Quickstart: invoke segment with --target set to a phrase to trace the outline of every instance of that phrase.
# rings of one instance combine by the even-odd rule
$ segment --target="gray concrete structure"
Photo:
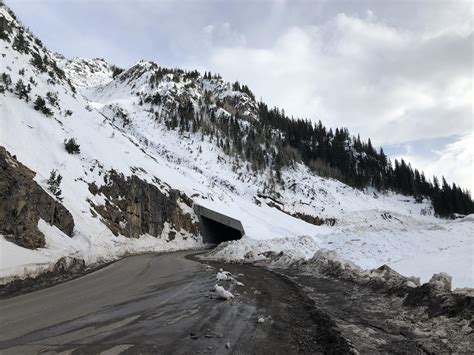
[[[200,222],[201,232],[205,243],[217,244],[221,242],[240,239],[245,233],[242,223],[238,220],[218,212],[195,203],[193,207],[195,213],[198,215]]]

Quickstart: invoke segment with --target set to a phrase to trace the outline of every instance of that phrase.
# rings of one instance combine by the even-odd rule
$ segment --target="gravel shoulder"
[[[474,342],[474,321],[467,315],[472,309],[472,304],[465,305],[464,312],[453,314],[433,314],[428,306],[406,306],[405,297],[386,292],[382,289],[377,291],[372,287],[336,277],[319,274],[307,274],[291,268],[277,270],[291,279],[306,295],[314,301],[314,306],[319,309],[324,309],[325,314],[332,320],[352,349],[360,353],[444,354],[449,353],[471,353]],[[456,306],[453,302],[456,298],[449,293],[443,301],[443,307],[449,308]]]

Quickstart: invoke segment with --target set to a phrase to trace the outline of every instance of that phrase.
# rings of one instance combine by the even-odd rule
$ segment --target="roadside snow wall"
[[[245,232],[241,222],[238,220],[202,206],[194,203],[193,209],[199,218],[201,231],[204,243],[217,244],[227,241],[241,239]]]

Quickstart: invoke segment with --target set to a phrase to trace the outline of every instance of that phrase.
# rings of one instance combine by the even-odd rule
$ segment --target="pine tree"
[[[58,101],[58,97],[56,93],[51,92],[47,92],[46,97],[48,101],[51,106],[56,106],[56,105]]]
[[[60,188],[61,180],[62,182],[62,176],[56,172],[58,171],[54,169],[50,172],[50,176],[47,181],[48,189],[56,198],[57,199],[62,202],[63,201],[63,197],[61,196],[62,192]]]
[[[51,109],[46,106],[46,102],[41,96],[37,96],[37,97],[34,103],[34,109],[38,111],[40,111],[47,116],[52,116],[53,112],[52,113]]]
[[[80,152],[80,145],[76,142],[75,138],[70,138],[69,140],[65,140],[64,143],[64,144],[66,151],[70,154],[79,154]]]
[[[18,36],[15,36],[12,46],[14,49],[21,53],[25,53],[25,54],[29,52],[28,44],[25,38],[22,30],[20,30],[17,35]]]
[[[19,98],[20,99],[25,99],[26,103],[27,102],[29,101],[29,97],[28,95],[31,90],[31,87],[28,86],[28,87],[24,84],[22,79],[19,79],[16,84],[15,87],[15,91]]]

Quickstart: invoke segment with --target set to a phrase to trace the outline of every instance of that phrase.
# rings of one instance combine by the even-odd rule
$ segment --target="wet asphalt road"
[[[457,321],[432,324],[430,319],[422,316],[421,310],[402,308],[403,298],[375,292],[370,288],[345,280],[323,276],[300,275],[298,270],[279,270],[287,276],[251,265],[206,263],[196,262],[195,252],[188,252],[142,255],[128,257],[82,277],[48,288],[0,301],[0,354],[46,354],[50,353],[75,354],[204,354],[277,354],[354,353],[405,353],[410,354],[464,352],[468,349],[470,340],[461,334],[459,339],[448,334]],[[229,271],[245,286],[239,286],[229,281],[219,283],[235,294],[235,299],[227,301],[218,299],[213,289],[216,282],[216,271],[221,267]],[[427,337],[419,329],[444,330],[448,332],[446,336]],[[257,321],[263,317],[263,324]]]
[[[227,289],[231,288],[236,295],[236,299],[231,301],[218,300],[212,289],[215,283],[216,271],[199,262],[187,259],[191,252],[179,252],[167,254],[131,256],[77,279],[31,293],[0,301],[0,354],[43,353],[102,353],[106,354],[129,353],[213,353],[217,354],[236,353],[277,353],[312,352],[323,349],[313,340],[316,329],[303,301],[299,300],[292,287],[268,271],[241,265],[229,266],[235,274],[242,273],[239,280],[245,283],[245,287],[225,285]],[[263,316],[266,320],[264,324],[257,323],[257,319]]]
[[[52,352],[101,352],[118,353],[133,349],[138,351],[157,352],[164,349],[176,353],[225,350],[225,342],[231,342],[235,344],[246,328],[246,314],[250,316],[254,310],[243,307],[233,307],[228,303],[208,298],[209,292],[214,283],[215,273],[208,270],[200,263],[184,258],[188,251],[168,254],[131,256],[83,277],[46,289],[9,299],[0,301],[0,353],[5,354]],[[214,333],[209,332],[207,342],[201,344],[190,337],[191,333],[203,333],[201,323],[206,324],[216,317]],[[241,312],[238,322],[232,323],[236,311]]]

